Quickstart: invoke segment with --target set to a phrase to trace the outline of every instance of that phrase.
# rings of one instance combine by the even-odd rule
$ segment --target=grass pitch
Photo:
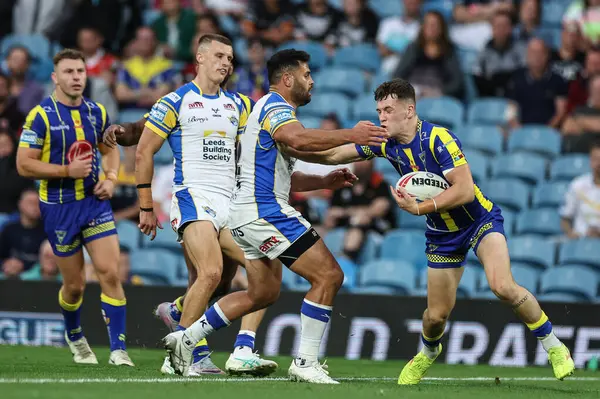
[[[291,359],[287,357],[276,358],[281,368],[272,376],[264,379],[223,377],[197,379],[162,376],[159,371],[164,355],[164,351],[145,349],[131,349],[129,353],[136,364],[135,368],[118,368],[108,365],[108,348],[94,348],[100,364],[96,366],[75,365],[67,348],[0,346],[0,398],[14,399],[23,398],[64,399],[102,399],[141,398],[145,399],[204,398],[227,399],[232,398],[283,399],[309,398],[348,399],[393,398],[478,399],[486,397],[496,399],[529,398],[557,399],[562,398],[600,398],[600,374],[578,370],[572,378],[561,382],[553,380],[551,368],[500,368],[484,366],[450,366],[436,363],[426,378],[419,386],[407,387],[397,386],[396,380],[404,362],[390,361],[380,362],[361,360],[356,362],[333,357],[327,361],[332,376],[343,382],[336,386],[321,386],[288,382],[285,378]],[[228,354],[212,354],[216,364],[223,366]]]

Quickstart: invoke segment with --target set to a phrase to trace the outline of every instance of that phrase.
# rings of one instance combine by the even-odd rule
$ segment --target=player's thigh
[[[236,263],[236,265],[240,265],[244,266],[245,262],[245,258],[243,250],[240,247],[234,240],[230,228],[225,228],[220,231],[219,237],[219,242],[223,255],[228,258],[232,262]]]
[[[509,252],[506,240],[504,235],[497,232],[493,232],[484,236],[479,243],[476,249],[476,253],[485,270],[486,277],[493,292],[503,291],[512,287],[515,283],[511,272]]]
[[[275,302],[279,296],[281,287],[282,273],[282,265],[280,261],[276,259],[272,260],[266,257],[256,259],[246,260],[246,273],[248,281],[248,295],[255,300],[259,299],[264,302],[271,303]]]
[[[89,197],[82,201],[86,201],[86,208],[82,210],[80,217],[81,230],[84,244],[90,256],[95,269],[99,275],[110,273],[118,273],[118,268],[120,252],[117,232],[113,214],[109,201],[103,201],[99,200],[95,197]]]
[[[199,220],[185,224],[182,235],[185,247],[192,263],[199,273],[205,273],[209,271],[218,271],[218,277],[220,278],[222,267],[222,259],[221,250],[218,239],[218,235],[212,222],[205,220]]]
[[[430,318],[437,320],[445,320],[449,315],[456,303],[456,294],[458,286],[465,267],[445,268],[435,268],[429,267],[427,275],[427,310]]]
[[[298,258],[289,267],[292,271],[309,281],[312,285],[324,283],[330,284],[336,283],[342,284],[344,275],[337,261],[321,239],[318,239],[313,245],[308,248],[299,248],[296,252]],[[290,247],[293,251],[294,246]]]

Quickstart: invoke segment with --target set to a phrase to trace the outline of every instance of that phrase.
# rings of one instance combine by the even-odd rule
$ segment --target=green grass
[[[455,378],[451,380],[428,380],[415,387],[401,387],[396,384],[396,378],[404,363],[395,361],[378,362],[362,360],[356,361],[334,358],[327,360],[331,375],[338,378],[349,378],[336,386],[322,386],[292,383],[287,381],[253,379],[252,381],[214,377],[209,381],[196,380],[172,381],[174,377],[163,377],[159,370],[164,355],[162,351],[145,349],[130,349],[130,355],[136,364],[135,368],[118,368],[108,365],[108,350],[104,348],[95,348],[100,364],[96,366],[74,365],[67,349],[0,346],[0,397],[14,399],[22,398],[65,399],[96,399],[141,398],[146,399],[213,398],[217,399],[240,398],[276,399],[317,398],[348,399],[393,398],[478,399],[486,397],[495,399],[522,398],[534,399],[575,398],[600,398],[600,375],[578,370],[575,377],[588,379],[567,381],[541,380],[552,376],[551,368],[496,368],[485,366],[450,366],[436,363],[427,377]],[[274,377],[284,378],[291,359],[287,357],[278,357],[280,368]],[[228,354],[214,354],[213,358],[218,365],[223,365]],[[95,379],[99,382],[59,382],[60,379]],[[364,378],[371,377],[376,380],[349,380],[358,377]],[[483,378],[477,381],[460,380],[463,378]],[[514,381],[509,378],[525,378],[533,380]],[[33,383],[37,379],[53,380],[40,383]]]

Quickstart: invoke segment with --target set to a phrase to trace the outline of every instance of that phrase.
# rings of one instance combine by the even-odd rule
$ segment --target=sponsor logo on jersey
[[[262,253],[267,254],[277,247],[279,245],[282,243],[277,237],[273,236],[271,236],[262,242],[262,243],[259,247],[259,249]]]
[[[55,112],[54,108],[53,108],[49,106],[44,106],[43,109],[46,113],[51,113]]]
[[[151,118],[159,122],[163,122],[166,117],[166,112],[161,111],[161,110],[156,107],[155,107],[151,110],[150,114],[150,118]]]
[[[24,130],[21,135],[20,140],[21,142],[26,143],[32,145],[43,145],[43,139],[38,138],[36,133],[30,130]]]
[[[92,115],[90,115],[89,114],[88,119],[92,125],[95,125],[97,120],[96,121],[96,117]]]
[[[278,110],[275,110],[270,113],[268,118],[269,118],[270,123],[271,127],[273,127],[281,123],[294,118],[293,112],[289,109],[282,109]]]
[[[219,161],[230,162],[232,158],[233,153],[232,149],[228,147],[226,142],[224,139],[208,138],[204,140],[203,146],[203,150],[202,159],[206,161]],[[210,132],[213,133],[222,133],[220,132]]]
[[[239,123],[238,119],[234,116],[231,116],[228,118],[230,122],[231,122],[233,126],[238,126],[239,124]]]
[[[177,227],[179,222],[177,218],[174,218],[171,222],[171,226],[174,231],[177,232]]]
[[[173,92],[165,96],[165,98],[169,99],[174,102],[176,102],[180,100],[181,98],[177,93]]]
[[[286,108],[290,106],[288,103],[284,102],[276,102],[268,104],[264,107],[265,112],[272,108],[277,107],[286,107]]]
[[[459,161],[464,158],[464,155],[460,149],[451,154],[452,159],[456,162]]]
[[[233,237],[244,237],[244,233],[238,228],[230,230]]]
[[[230,111],[234,111],[236,110],[234,106],[234,105],[227,103],[225,104],[224,105],[224,109]]]
[[[70,130],[70,126],[69,126],[65,124],[60,124],[62,125],[54,126],[50,126],[50,130],[53,131],[59,131],[66,130]]]
[[[199,118],[195,116],[191,116],[193,117],[188,118],[188,123],[204,123],[208,121],[208,118],[202,117]]]
[[[55,232],[57,239],[61,245],[63,243],[64,239],[66,236],[67,232],[63,230],[57,230],[59,231],[55,231]]]
[[[211,108],[211,109],[213,112],[213,117],[219,117],[220,119],[221,115],[219,114],[220,110],[219,108]]]
[[[425,151],[424,151],[420,153],[419,152],[419,157],[423,164],[425,164]]]
[[[212,217],[215,218],[216,216],[216,212],[211,208],[207,206],[202,206],[203,210]]]
[[[75,158],[82,157],[86,160],[93,156],[93,149],[92,145],[89,141],[85,140],[75,141],[70,147],[67,153],[67,160],[70,164]]]
[[[201,102],[195,101],[197,102],[190,103],[188,106],[189,109],[203,109],[204,107],[202,102]]]

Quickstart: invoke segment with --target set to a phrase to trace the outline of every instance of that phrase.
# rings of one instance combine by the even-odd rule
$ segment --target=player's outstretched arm
[[[40,161],[42,151],[38,149],[19,147],[16,161],[18,173],[23,177],[33,179],[85,178],[92,172],[92,158],[89,154],[85,154],[74,159],[67,165],[58,165]]]
[[[100,153],[102,154],[102,166],[106,179],[98,182],[94,189],[94,193],[100,200],[105,200],[112,198],[117,180],[120,163],[120,152],[115,148],[111,148],[101,143],[98,145]]]
[[[284,151],[289,155],[307,162],[320,164],[333,165],[346,164],[364,160],[357,151],[355,144],[346,144],[329,150],[314,152],[298,151],[285,147]]]
[[[128,146],[132,146],[138,144],[143,130],[146,119],[142,117],[139,121],[132,123],[115,124],[108,127],[103,134],[103,143],[110,148],[115,148],[117,144],[125,147]]]
[[[282,143],[295,150],[302,151],[322,151],[350,143],[354,143],[362,145],[379,145],[384,142],[386,142],[389,135],[386,129],[377,126],[369,122],[360,122],[351,129],[330,130],[314,129],[307,129],[299,122],[295,121],[281,126],[273,133],[273,138],[278,142]]]
[[[298,171],[293,173],[291,179],[291,192],[303,192],[326,189],[334,190],[346,187],[351,187],[358,179],[348,168],[343,168],[335,170],[324,176],[306,174]]]

